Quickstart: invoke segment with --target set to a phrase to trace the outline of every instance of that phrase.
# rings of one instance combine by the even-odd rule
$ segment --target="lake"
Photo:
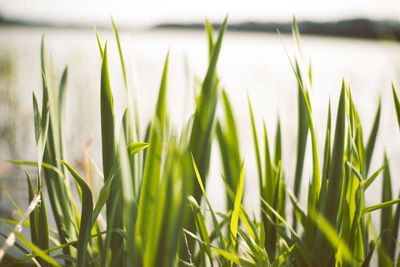
[[[33,128],[32,101],[32,90],[41,98],[40,44],[43,33],[48,52],[52,54],[56,76],[59,82],[64,66],[68,65],[69,72],[67,90],[66,121],[68,161],[79,170],[82,170],[83,152],[88,139],[93,141],[89,151],[97,165],[101,166],[101,150],[99,92],[101,59],[93,30],[14,27],[0,27],[0,159],[12,159],[35,160],[36,155]],[[238,125],[246,171],[246,186],[245,203],[248,208],[258,210],[258,184],[247,100],[247,93],[252,102],[259,134],[264,119],[272,142],[278,115],[281,121],[283,138],[283,163],[287,184],[292,187],[295,162],[297,126],[297,85],[285,48],[292,60],[296,50],[292,37],[288,35],[279,36],[275,34],[227,32],[223,44],[218,65],[218,72],[223,86],[231,99]],[[364,139],[368,136],[378,104],[378,98],[382,99],[382,116],[376,153],[372,160],[371,171],[377,170],[383,162],[383,149],[388,153],[393,178],[400,175],[400,136],[395,115],[391,91],[391,81],[398,85],[400,74],[400,46],[396,43],[379,41],[302,36],[302,47],[305,65],[312,61],[312,88],[310,94],[319,148],[322,153],[328,104],[330,97],[335,117],[342,78],[350,85],[353,96],[364,130]],[[178,128],[193,114],[194,89],[205,73],[208,60],[207,36],[201,31],[144,30],[120,32],[120,36],[127,69],[129,85],[135,87],[142,117],[142,130],[153,113],[164,61],[167,51],[171,48],[168,90],[168,107],[171,120]],[[8,191],[22,208],[27,207],[27,187],[22,169],[0,162],[0,177],[2,192],[0,205],[5,216],[13,209],[4,193]],[[122,109],[125,105],[125,95],[117,47],[112,32],[108,30],[99,30],[100,38],[103,44],[108,39],[111,80],[117,116],[121,117]],[[215,159],[211,167],[208,183],[209,198],[218,210],[223,209],[223,186],[220,176],[222,169],[219,161]],[[367,204],[379,203],[381,183],[378,179],[374,188],[367,191]],[[304,171],[311,175],[311,152],[309,148]],[[399,193],[400,179],[393,179],[394,197]],[[218,146],[214,141],[213,156],[218,159]],[[303,183],[302,192],[306,190],[307,184]]]

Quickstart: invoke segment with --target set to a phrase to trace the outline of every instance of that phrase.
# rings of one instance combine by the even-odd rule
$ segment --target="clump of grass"
[[[400,261],[396,251],[400,214],[400,199],[393,199],[389,163],[386,158],[379,169],[369,172],[379,128],[381,105],[379,101],[373,126],[365,143],[363,129],[348,85],[343,80],[334,125],[329,104],[323,155],[319,154],[309,94],[311,82],[311,64],[306,76],[300,68],[297,59],[289,61],[298,84],[298,134],[297,157],[293,176],[282,167],[282,141],[279,119],[276,128],[274,145],[263,123],[263,143],[259,140],[252,107],[249,99],[249,126],[252,130],[259,186],[260,214],[256,216],[242,206],[246,166],[240,151],[240,142],[232,106],[226,92],[221,89],[216,70],[218,58],[227,24],[226,18],[215,41],[211,24],[205,23],[209,44],[209,65],[195,104],[195,113],[181,132],[174,131],[168,120],[167,103],[169,52],[166,57],[153,118],[143,134],[138,127],[140,119],[127,78],[122,48],[116,26],[112,23],[118,48],[128,104],[120,122],[114,114],[113,92],[109,77],[107,41],[104,46],[95,30],[102,62],[100,91],[103,185],[97,197],[87,181],[92,178],[82,176],[69,164],[65,154],[64,123],[64,102],[68,70],[64,70],[58,87],[53,79],[53,74],[42,40],[42,63],[43,95],[41,106],[33,93],[37,162],[10,161],[17,164],[37,166],[36,190],[27,174],[29,200],[43,199],[41,179],[45,182],[56,224],[56,230],[48,227],[47,208],[43,201],[27,213],[25,227],[30,227],[31,237],[30,241],[15,231],[11,232],[22,242],[14,245],[27,256],[17,259],[5,253],[1,263],[5,266],[31,265],[52,266],[188,266],[369,266],[376,251],[379,266],[399,265]],[[208,172],[211,160],[211,149],[214,135],[218,141],[223,165],[222,179],[226,190],[227,209],[225,213],[216,212],[209,201],[206,191]],[[383,176],[382,203],[365,207],[364,193],[381,173]],[[308,178],[303,172],[308,135],[312,153],[312,175]],[[370,213],[381,209],[381,225],[378,236],[374,236]],[[307,202],[304,206],[299,203],[301,183],[308,181]],[[393,95],[398,123],[400,128],[400,105],[394,86]],[[299,33],[294,20],[293,33],[296,43],[300,45]],[[216,118],[216,108],[222,101],[224,116]],[[286,212],[289,202],[293,216],[290,224]],[[77,189],[79,200],[73,198],[71,184]],[[294,179],[294,189],[287,188],[287,179]],[[25,222],[3,221],[18,226]],[[101,211],[105,207],[106,217],[102,220]],[[207,227],[210,216],[212,228]]]

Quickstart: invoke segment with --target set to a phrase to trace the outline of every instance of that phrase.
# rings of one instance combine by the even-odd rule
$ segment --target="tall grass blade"
[[[37,156],[37,169],[38,173],[37,180],[37,189],[43,200],[43,196],[41,190],[41,174],[43,158],[46,143],[49,124],[49,110],[47,106],[47,103],[43,103],[43,112],[41,115],[40,113],[37,100],[35,95],[33,92],[33,107],[34,111],[35,131],[36,146]],[[42,205],[37,206],[31,214],[30,216],[31,222],[31,237],[35,237],[32,240],[33,243],[43,250],[48,249],[49,245],[49,236],[47,216],[46,207],[45,202],[42,202]],[[34,194],[31,182],[29,176],[27,176],[29,189],[29,203],[34,199]],[[48,264],[39,258],[39,263],[44,266]]]
[[[161,164],[163,149],[164,126],[166,121],[167,83],[168,68],[169,52],[166,58],[160,86],[158,98],[154,117],[151,126],[149,143],[144,170],[138,210],[138,215],[136,229],[136,244],[139,250],[144,250],[146,246],[148,234],[150,233],[150,227],[153,220],[152,216],[154,211],[156,198],[160,180]]]
[[[322,203],[321,215],[325,217],[328,223],[336,228],[336,220],[337,220],[340,202],[340,198],[342,189],[343,172],[344,158],[344,148],[346,124],[345,121],[345,85],[343,81],[339,102],[336,123],[334,142],[331,162],[329,171],[327,191],[326,199]],[[318,230],[316,238],[316,245],[315,256],[318,262],[324,265],[326,265],[334,255],[334,251],[325,238],[324,234],[319,231]]]
[[[306,103],[303,97],[302,90],[303,86],[299,67],[296,61],[296,70],[298,78],[298,127],[297,148],[296,165],[294,179],[294,193],[297,199],[300,197],[301,182],[303,174],[304,162],[306,146],[309,126],[307,120],[307,110]],[[295,216],[293,216],[293,227],[296,231],[297,227],[297,221]]]
[[[210,236],[207,229],[205,219],[202,213],[201,214],[201,209],[199,205],[193,196],[188,196],[187,199],[188,203],[192,209],[193,215],[195,219],[195,224],[197,232],[200,236],[201,240],[208,244],[211,243],[210,240]],[[199,266],[202,261],[204,265],[205,263],[205,256],[203,250],[206,253],[211,263],[213,262],[213,261],[210,248],[208,246],[204,246],[200,241],[200,249],[199,256],[197,260],[195,258],[195,261]],[[187,247],[187,256],[189,259],[189,261],[193,261],[191,257],[191,252],[189,247]],[[186,259],[186,254],[185,257]]]
[[[369,174],[368,173],[372,157],[376,141],[378,131],[379,127],[381,110],[381,102],[379,99],[379,102],[377,110],[374,121],[368,141],[365,148],[365,175]]]
[[[239,145],[239,137],[238,139],[237,129],[231,105],[225,91],[222,91],[222,98],[224,106],[224,116],[225,126],[219,121],[216,128],[216,133],[220,149],[222,162],[223,163],[225,178],[227,184],[232,190],[236,191],[239,182],[241,159]],[[227,206],[228,210],[232,210],[234,205],[232,201],[227,194]]]
[[[199,169],[199,173],[203,180],[203,184],[206,184],[206,179],[209,167],[211,144],[212,130],[214,122],[216,107],[218,96],[218,87],[216,71],[216,67],[222,43],[223,36],[226,29],[227,18],[225,18],[218,35],[217,41],[213,47],[210,61],[206,75],[203,82],[201,91],[196,103],[196,109],[189,144],[189,150],[192,154]],[[199,187],[195,185],[194,196],[198,202],[202,194]]]
[[[49,233],[47,216],[46,205],[43,201],[38,205],[36,206],[30,215],[29,218],[31,234],[31,239],[33,244],[37,245],[40,249],[45,250],[49,248]],[[32,185],[29,175],[26,172],[29,194],[29,204],[34,200],[36,194],[40,194],[40,198],[43,200],[43,193],[41,192],[34,193]],[[43,266],[47,266],[47,262],[46,262],[41,259],[37,259],[39,263]]]
[[[216,72],[217,63],[222,43],[223,36],[227,25],[227,17],[226,17],[219,31],[218,37],[213,47],[207,71],[201,87],[201,91],[196,100],[196,108],[193,121],[188,148],[189,152],[193,155],[195,162],[198,167],[200,176],[204,185],[206,185],[206,179],[209,169],[211,148],[213,131],[218,95],[218,80]],[[199,203],[202,196],[201,190],[197,184],[193,182],[193,196]],[[187,229],[193,233],[195,230],[195,225],[193,219],[190,219],[187,223]],[[192,240],[188,244],[191,251],[194,247],[194,241]],[[194,173],[192,177],[196,177]]]
[[[68,171],[72,174],[72,176],[79,185],[82,191],[82,204],[81,219],[79,231],[78,254],[78,266],[87,266],[88,264],[89,256],[88,252],[88,248],[87,248],[89,240],[92,227],[93,202],[92,192],[87,184],[83,178],[66,162],[61,160],[62,164],[67,167]]]
[[[252,129],[254,146],[257,165],[257,171],[258,175],[259,185],[260,191],[263,187],[264,188],[263,178],[261,161],[261,157],[260,153],[258,137],[256,129],[255,122],[254,118],[253,111],[250,100],[249,95],[248,97],[248,102],[250,114],[251,123]]]
[[[60,86],[56,88],[51,61],[49,61],[47,56],[43,36],[41,47],[41,60],[42,82],[43,91],[42,98],[42,108],[41,117],[48,113],[49,117],[47,137],[46,145],[44,150],[43,163],[56,167],[59,171],[55,172],[46,167],[44,169],[46,185],[59,236],[60,243],[66,243],[68,238],[76,239],[78,234],[78,227],[77,222],[78,210],[72,198],[72,194],[70,190],[69,179],[65,174],[65,167],[56,159],[65,159],[64,136],[62,125],[63,115],[63,101],[65,90],[67,75],[65,70],[61,80]],[[76,256],[76,253],[68,247],[64,247],[64,254]],[[42,118],[42,122],[46,120]],[[71,263],[66,262],[67,265]]]
[[[154,218],[151,231],[144,255],[144,266],[172,266],[176,258],[177,251],[183,224],[185,221],[184,207],[187,190],[192,187],[185,181],[184,177],[191,174],[192,170],[188,168],[190,165],[190,159],[186,153],[177,148],[172,143],[167,152],[167,157],[165,163],[160,186],[157,196],[154,213]]]
[[[395,243],[396,238],[391,236],[391,228],[393,220],[393,211],[391,206],[389,206],[381,209],[380,224],[381,222],[380,229],[381,237],[380,244],[378,252],[379,252],[379,266],[387,266],[391,264],[394,259],[394,251],[390,251],[390,249]],[[381,201],[384,202],[389,201],[393,199],[391,179],[390,169],[386,164],[383,175],[383,181],[381,197]],[[387,161],[387,157],[385,153],[384,157],[384,161]]]
[[[113,101],[113,97],[109,78],[108,59],[107,42],[104,48],[104,52],[102,60],[101,73],[100,99],[101,119],[102,153],[103,167],[104,181],[107,182],[107,180],[111,178],[112,172],[112,168],[115,162],[116,149],[115,128],[114,106]],[[112,209],[116,206],[121,206],[121,197],[116,193],[119,189],[115,179],[111,185],[110,196],[107,201],[106,208],[108,229],[122,228],[122,212],[117,212],[114,216]],[[117,233],[113,232],[111,234],[111,246],[112,264],[118,264],[122,255],[120,249],[122,242],[121,236]],[[111,217],[114,217],[114,221],[111,223]]]
[[[239,184],[238,185],[235,197],[234,206],[233,212],[232,213],[230,230],[231,232],[231,236],[232,244],[231,251],[235,251],[236,243],[236,239],[239,220],[239,216],[241,207],[241,203],[243,194],[244,180],[244,163],[243,165],[240,174]]]

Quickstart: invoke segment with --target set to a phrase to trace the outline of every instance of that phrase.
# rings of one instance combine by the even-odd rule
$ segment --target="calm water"
[[[101,166],[100,118],[99,113],[100,57],[94,33],[90,30],[64,30],[41,28],[0,28],[0,159],[14,159],[35,160],[35,152],[32,113],[32,89],[41,96],[40,63],[40,37],[45,33],[46,46],[52,55],[58,80],[65,65],[69,67],[67,102],[67,138],[69,161],[79,169],[82,164],[83,153],[86,142],[92,138],[91,153],[96,163]],[[272,141],[278,114],[281,120],[283,136],[284,164],[288,184],[292,185],[296,147],[297,109],[297,87],[284,46],[291,57],[296,51],[291,36],[282,36],[282,42],[276,34],[253,34],[228,32],[224,40],[218,68],[222,83],[232,101],[239,128],[239,134],[242,140],[242,153],[246,161],[246,205],[257,211],[257,179],[246,95],[248,93],[252,101],[259,132],[264,118]],[[342,78],[350,84],[363,126],[368,136],[380,96],[382,100],[382,117],[376,153],[371,170],[377,169],[383,160],[383,148],[389,156],[394,179],[400,174],[400,137],[394,112],[390,83],[398,84],[399,78],[400,49],[398,45],[384,42],[302,36],[302,45],[305,61],[311,59],[313,71],[313,89],[310,93],[319,144],[322,148],[329,97],[332,102],[334,117]],[[193,112],[193,98],[196,81],[193,76],[200,78],[204,76],[208,59],[206,35],[200,31],[154,31],[121,32],[121,37],[130,83],[136,87],[143,122],[147,121],[152,115],[165,55],[171,48],[168,103],[171,119],[178,128]],[[8,191],[24,209],[27,205],[25,180],[22,168],[17,170],[8,164],[0,163],[0,174],[3,190],[1,205],[6,210],[12,209],[4,193]],[[111,31],[99,31],[102,42],[109,40],[109,63],[117,117],[121,115],[122,108],[125,104],[124,90],[116,45]],[[223,187],[219,175],[222,170],[217,160],[212,162],[209,184],[209,196],[218,209],[223,209]],[[367,203],[378,203],[380,196],[380,182],[374,189],[369,189]],[[393,180],[394,195],[398,194],[400,186],[399,178]],[[305,172],[311,174],[311,159],[307,157]],[[216,142],[213,153],[218,157]]]

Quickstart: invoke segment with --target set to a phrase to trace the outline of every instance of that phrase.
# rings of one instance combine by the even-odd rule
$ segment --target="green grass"
[[[91,187],[91,177],[84,177],[68,163],[65,155],[64,106],[68,75],[66,67],[57,86],[44,44],[42,39],[42,66],[43,94],[41,104],[33,93],[33,107],[37,162],[13,160],[9,163],[38,167],[34,183],[27,173],[27,197],[32,203],[47,190],[50,206],[46,208],[45,201],[24,213],[16,207],[25,220],[19,221],[1,220],[18,239],[12,244],[26,256],[16,259],[3,250],[2,266],[50,266],[54,265],[71,266],[368,266],[375,263],[381,266],[399,266],[398,237],[400,214],[400,199],[393,197],[389,155],[384,157],[381,167],[375,170],[370,169],[377,142],[382,105],[378,102],[373,125],[365,142],[363,137],[365,133],[349,87],[343,80],[335,113],[329,103],[324,143],[319,145],[309,94],[312,83],[311,64],[307,70],[300,70],[300,59],[288,57],[293,70],[292,77],[297,81],[298,115],[296,161],[290,170],[283,169],[282,130],[278,117],[274,141],[265,124],[256,125],[250,97],[248,98],[249,118],[247,125],[238,125],[235,119],[235,108],[231,104],[227,92],[222,89],[217,72],[217,64],[228,22],[225,18],[214,41],[214,30],[209,22],[205,23],[209,49],[208,67],[194,104],[195,112],[181,132],[177,132],[169,122],[167,109],[169,52],[167,52],[153,117],[144,133],[139,127],[140,119],[133,93],[126,72],[122,45],[114,20],[112,24],[117,44],[127,101],[124,114],[120,121],[114,114],[113,87],[109,80],[108,45],[103,44],[95,29],[101,60],[100,103],[102,147],[102,187],[98,194]],[[248,127],[252,132],[259,189],[260,215],[244,208],[245,186],[249,166],[242,155],[238,127]],[[212,161],[211,151],[214,140],[218,142],[222,164],[221,179],[225,186],[226,211],[217,213],[213,208],[206,193],[209,168]],[[382,176],[382,201],[371,206],[365,205],[365,191]],[[396,88],[392,86],[395,114],[390,118],[400,126],[400,105]],[[310,178],[303,172],[308,145],[312,154]],[[371,220],[371,212],[380,212],[380,229],[374,229]],[[300,34],[294,20],[293,35],[301,53]],[[47,211],[50,208],[55,220],[55,229],[48,225]],[[30,240],[20,234],[19,226],[30,227]],[[217,105],[222,105],[223,115],[216,116]],[[303,183],[308,183],[308,191],[299,191]],[[258,127],[262,127],[263,140],[259,140]],[[289,189],[287,181],[293,181],[294,187]],[[78,193],[75,199],[72,193],[75,189]],[[307,199],[304,206],[299,199]],[[10,225],[18,225],[12,231]],[[106,216],[102,220],[102,209]]]

